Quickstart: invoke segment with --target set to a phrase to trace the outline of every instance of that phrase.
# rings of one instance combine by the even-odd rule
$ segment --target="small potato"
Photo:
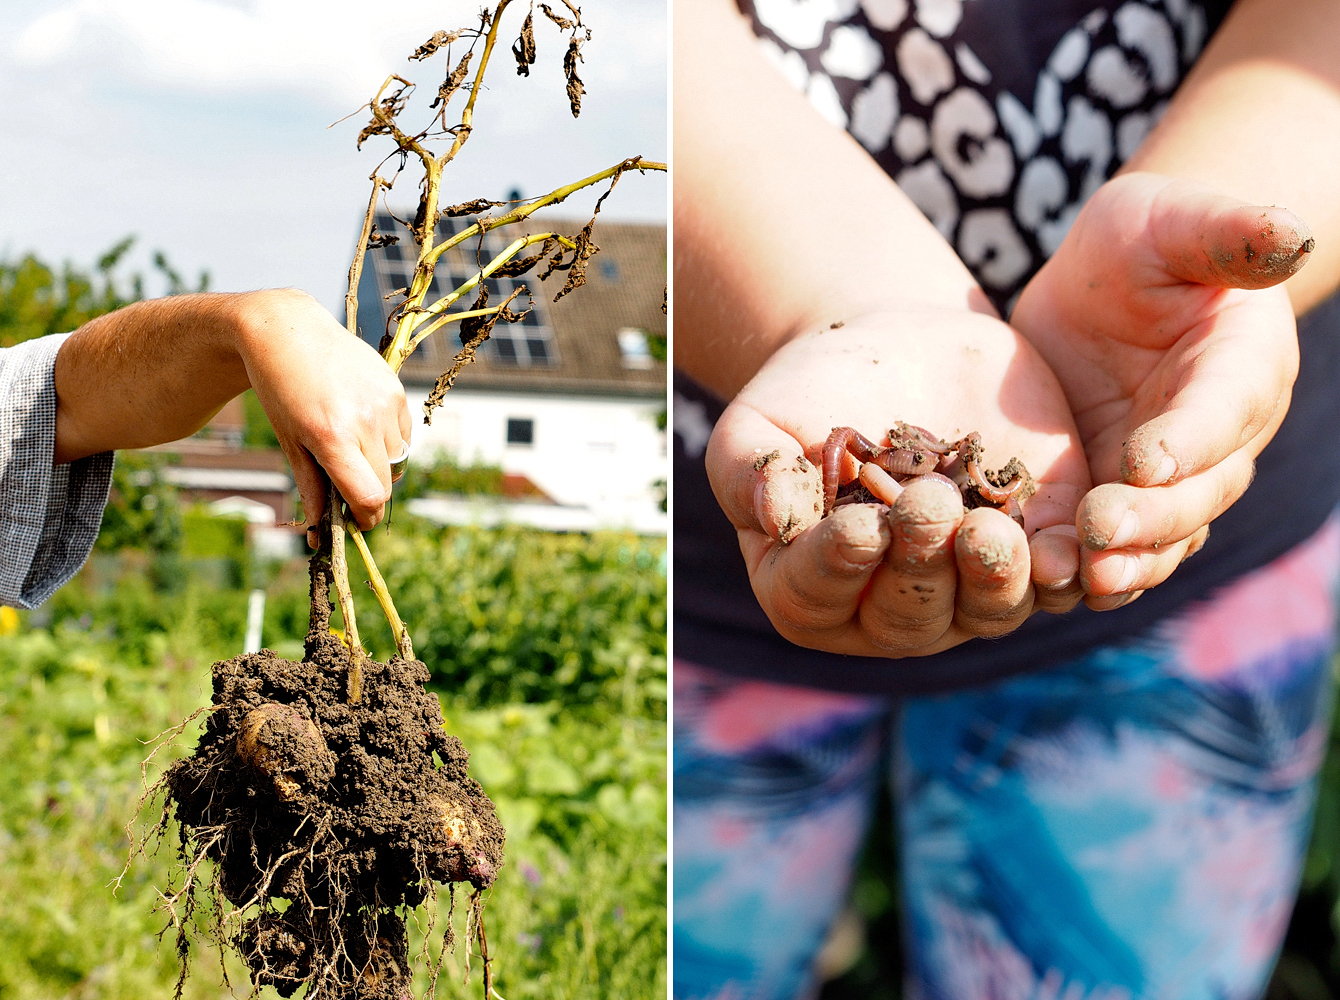
[[[334,774],[334,760],[320,731],[297,707],[270,702],[253,709],[244,717],[237,739],[238,755],[251,766],[270,779],[276,794],[282,801],[294,801],[305,788],[312,789],[325,785]]]

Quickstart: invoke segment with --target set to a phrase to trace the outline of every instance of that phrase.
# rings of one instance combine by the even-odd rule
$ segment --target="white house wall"
[[[407,386],[410,408],[416,422],[411,448],[411,462],[428,460],[432,452],[444,448],[460,462],[500,465],[505,472],[523,474],[560,504],[585,506],[616,520],[625,512],[629,520],[658,505],[660,494],[653,484],[668,477],[665,434],[656,427],[656,415],[664,409],[663,401],[610,397],[474,391],[452,388],[443,404],[434,411],[431,426],[422,423],[422,407],[428,391]],[[508,418],[533,420],[533,445],[527,446],[506,443]]]

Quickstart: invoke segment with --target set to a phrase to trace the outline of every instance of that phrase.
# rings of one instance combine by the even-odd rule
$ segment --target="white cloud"
[[[405,121],[422,123],[445,62],[407,63],[404,57],[436,30],[474,23],[477,0],[390,0],[376,6],[345,0],[73,0],[55,3],[0,0],[0,131],[0,173],[8,182],[0,197],[0,258],[30,251],[55,264],[67,258],[87,268],[101,251],[129,232],[141,237],[129,266],[149,271],[148,252],[161,247],[185,274],[209,268],[219,289],[297,284],[337,309],[357,223],[367,202],[367,175],[391,145],[378,137],[353,150],[363,114],[328,130],[331,121],[358,108],[393,68],[421,85]],[[560,64],[566,42],[537,12],[538,62],[529,78],[517,78],[509,49],[525,8],[515,3],[505,22],[471,140],[448,172],[446,198],[503,197],[512,186],[535,195],[636,154],[666,159],[666,0],[597,0],[582,7],[594,33],[582,72],[588,90],[580,120],[569,114]],[[665,219],[665,175],[625,177],[603,210],[611,218]],[[396,187],[395,205],[413,205],[417,176],[405,176]],[[564,205],[567,216],[589,212],[594,195]]]
[[[414,78],[438,73],[403,59],[436,29],[477,25],[475,4],[404,0],[378,5],[376,15],[364,0],[256,0],[235,4],[222,0],[71,0],[35,17],[16,33],[9,48],[17,64],[33,69],[47,69],[79,63],[147,84],[226,93],[297,89],[338,106],[361,102],[392,70]],[[664,64],[664,11],[645,3],[618,10],[623,23],[614,23],[611,10],[588,8],[587,20],[597,28],[592,50],[602,50],[602,59],[583,74],[588,83],[629,81],[637,71]],[[556,56],[567,44],[555,27],[537,15],[537,42]],[[512,64],[507,48],[520,22],[509,14],[495,55],[500,63]],[[623,56],[605,41],[610,34],[618,35]]]

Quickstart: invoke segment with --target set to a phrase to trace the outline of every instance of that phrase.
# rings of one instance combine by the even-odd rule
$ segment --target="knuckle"
[[[954,620],[955,624],[972,635],[983,638],[999,638],[1012,632],[1021,625],[1028,615],[1029,610],[1026,604],[1013,606],[998,612],[986,607],[958,608]]]

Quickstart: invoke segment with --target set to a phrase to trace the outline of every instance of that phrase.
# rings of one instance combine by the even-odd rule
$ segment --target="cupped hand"
[[[391,494],[390,462],[411,438],[412,424],[402,384],[377,352],[337,323],[327,310],[305,293],[286,290],[251,294],[244,305],[240,350],[251,382],[291,466],[302,500],[309,530],[317,525],[326,506],[327,474],[345,500],[355,521],[366,530],[378,524]]]
[[[885,657],[929,654],[978,636],[998,636],[1013,630],[1034,610],[1065,611],[1078,602],[1078,544],[1073,526],[1076,507],[1089,483],[1083,452],[1061,388],[1036,352],[1001,320],[967,309],[922,309],[850,318],[840,327],[799,336],[778,350],[733,401],[716,425],[705,460],[721,508],[735,525],[755,593],[779,633],[798,645],[842,653]],[[988,507],[965,512],[957,491],[931,481],[913,481],[891,505],[849,504],[821,519],[821,449],[834,426],[850,426],[879,441],[897,420],[919,425],[948,440],[979,430],[989,469],[1020,457],[1038,482],[1038,492],[1023,504],[1028,534],[1006,515]],[[856,462],[848,456],[843,482],[857,475]]]
[[[1075,416],[1096,488],[1081,502],[1076,523],[1083,545],[1081,577],[1088,605],[1101,610],[1121,605],[1167,578],[1182,560],[1202,546],[1211,522],[1241,496],[1252,479],[1255,458],[1274,435],[1287,410],[1299,360],[1294,315],[1282,283],[1304,264],[1313,245],[1306,226],[1285,209],[1249,206],[1196,184],[1147,173],[1134,173],[1109,180],[1087,203],[1057,252],[1025,288],[1009,321],[1037,347],[1060,381]]]

